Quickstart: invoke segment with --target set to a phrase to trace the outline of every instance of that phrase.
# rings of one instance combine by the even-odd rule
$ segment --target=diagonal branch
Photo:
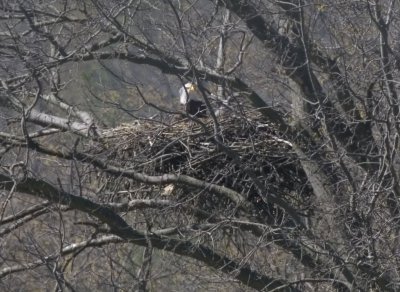
[[[65,256],[89,247],[100,247],[107,244],[114,243],[119,243],[124,242],[122,239],[115,235],[111,235],[95,239],[92,239],[69,245],[63,248],[61,252],[61,255]],[[44,260],[40,260],[33,262],[21,265],[16,265],[9,267],[3,268],[0,272],[0,279],[8,275],[15,273],[27,271],[43,265],[50,261],[57,259],[60,255],[56,254],[55,255],[51,255],[44,258]]]
[[[16,191],[32,195],[33,196],[43,198],[57,204],[65,205],[93,216],[110,227],[112,233],[136,245],[147,247],[149,239],[153,247],[162,250],[166,250],[182,256],[189,257],[200,261],[209,267],[219,270],[232,276],[245,285],[258,290],[266,290],[284,287],[288,284],[285,281],[267,276],[251,269],[245,265],[240,264],[225,256],[218,254],[208,247],[201,245],[196,245],[187,241],[144,233],[134,229],[121,217],[110,209],[85,198],[73,195],[56,188],[45,181],[32,178],[27,178],[16,186]],[[0,173],[0,184],[4,189],[9,190],[13,187],[13,182],[11,178]],[[298,291],[295,287],[284,289],[284,291]]]
[[[350,129],[345,120],[341,119],[339,114],[331,102],[327,97],[321,84],[314,72],[311,66],[311,61],[328,70],[332,69],[331,76],[336,76],[340,72],[336,63],[328,59],[324,60],[322,54],[318,56],[317,48],[314,48],[314,55],[312,50],[305,45],[304,47],[292,44],[287,36],[281,35],[275,27],[266,21],[257,8],[251,1],[232,0],[227,1],[218,1],[218,5],[225,7],[230,10],[243,20],[254,36],[264,44],[265,48],[270,50],[279,57],[285,70],[286,75],[294,81],[299,86],[303,93],[312,103],[305,102],[304,107],[311,117],[315,117],[313,122],[321,123],[316,114],[322,107],[325,118],[325,125],[329,134],[338,139],[346,148],[349,154],[354,153],[364,154],[369,149],[365,149],[359,145],[365,145],[367,141],[373,141],[372,133],[368,124],[363,123],[359,123]],[[343,92],[338,92],[339,99],[345,100],[348,98],[349,88],[345,87]],[[338,85],[347,85],[341,80],[335,80],[342,82]],[[359,160],[359,154],[354,157]],[[345,107],[352,106],[348,103]]]

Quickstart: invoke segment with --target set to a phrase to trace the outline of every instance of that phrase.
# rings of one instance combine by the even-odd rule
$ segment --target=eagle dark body
[[[185,111],[189,114],[198,117],[206,117],[207,115],[207,106],[203,103],[205,102],[194,100],[190,100],[186,103],[185,107]]]

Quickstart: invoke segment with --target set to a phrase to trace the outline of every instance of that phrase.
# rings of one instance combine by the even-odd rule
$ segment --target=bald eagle
[[[186,113],[197,117],[206,117],[207,115],[206,110],[207,112],[207,107],[204,102],[194,97],[194,93],[196,92],[197,88],[196,84],[189,82],[184,85],[184,86],[180,88],[179,92],[180,96],[180,104],[186,107],[185,108]],[[192,93],[192,95],[189,94]]]

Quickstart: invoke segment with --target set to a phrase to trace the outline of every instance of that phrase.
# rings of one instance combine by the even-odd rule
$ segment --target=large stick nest
[[[235,190],[253,202],[260,202],[260,196],[266,199],[269,192],[285,197],[300,208],[304,206],[306,196],[300,195],[306,184],[304,177],[290,143],[286,141],[284,135],[278,132],[273,125],[265,123],[262,116],[257,112],[246,111],[242,116],[226,115],[218,118],[219,127],[215,127],[214,121],[210,118],[201,119],[199,123],[187,118],[179,118],[169,125],[162,124],[155,121],[137,121],[104,131],[102,141],[96,150],[98,154],[105,155],[116,164],[125,168],[150,175],[158,175],[167,173],[184,174],[212,183],[225,186]],[[263,193],[256,189],[254,182],[249,176],[250,169],[262,183],[264,188]],[[161,188],[159,193],[180,194],[182,187],[170,186],[169,190]],[[123,184],[119,181],[113,184],[114,191],[118,190]],[[143,192],[143,196],[148,196],[147,188],[140,188]],[[216,206],[215,202],[208,202],[207,205]],[[217,138],[222,144],[216,143]]]

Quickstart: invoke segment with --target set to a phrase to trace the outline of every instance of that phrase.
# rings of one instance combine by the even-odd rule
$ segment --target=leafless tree
[[[400,1],[276,0],[159,0],[53,0],[43,1],[1,0],[0,5],[0,155],[0,239],[0,286],[2,290],[26,290],[34,287],[41,290],[185,291],[214,290],[225,291],[398,291],[400,287],[399,225],[400,189],[399,126],[400,38]],[[193,84],[196,92],[186,92],[202,100],[207,108],[207,117],[191,115],[179,106],[178,90],[189,82]]]

